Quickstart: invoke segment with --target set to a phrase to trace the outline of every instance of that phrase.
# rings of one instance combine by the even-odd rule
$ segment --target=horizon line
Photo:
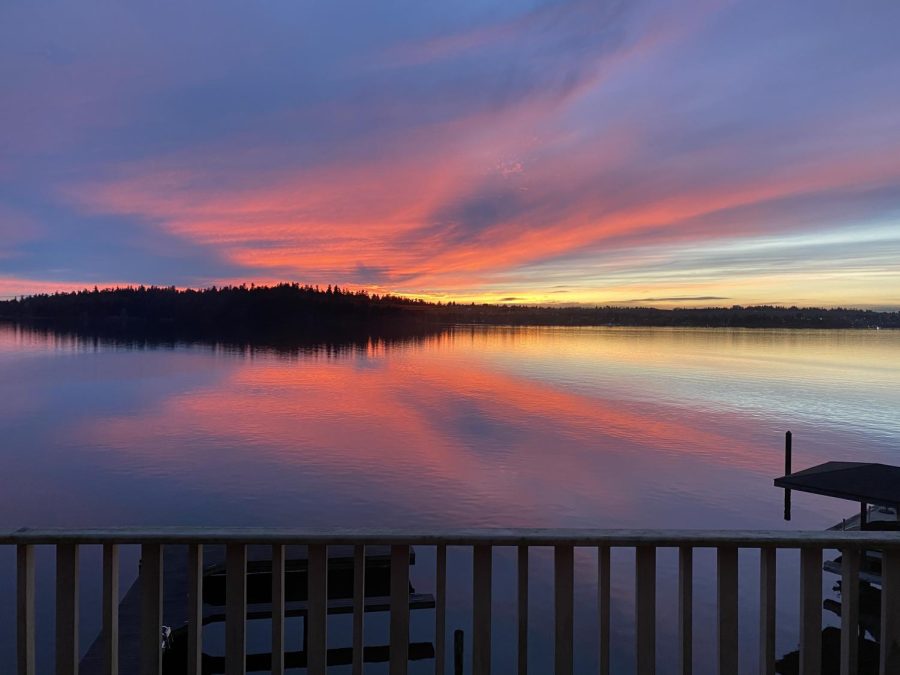
[[[355,293],[363,293],[368,296],[395,297],[410,300],[417,300],[434,305],[446,305],[452,303],[459,305],[477,305],[497,307],[518,307],[540,309],[588,309],[592,308],[651,309],[662,311],[687,310],[727,310],[771,308],[775,309],[871,311],[881,313],[900,313],[900,305],[880,305],[858,306],[836,304],[806,305],[781,301],[775,302],[733,303],[729,305],[665,306],[643,303],[666,303],[693,302],[705,300],[727,300],[726,296],[680,296],[626,299],[601,302],[517,302],[515,296],[489,301],[433,300],[430,295],[389,291],[380,292],[350,285],[329,284],[325,285],[287,281],[259,284],[252,282],[213,284],[206,286],[186,286],[134,283],[76,288],[20,294],[0,295],[0,302],[5,302],[43,296],[66,295],[84,293],[148,289],[202,292],[227,289],[270,289],[282,286],[295,286],[317,290],[324,293],[330,288],[337,288]]]

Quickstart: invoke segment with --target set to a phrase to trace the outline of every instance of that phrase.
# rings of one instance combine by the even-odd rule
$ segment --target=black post
[[[867,529],[868,521],[868,506],[866,502],[861,502],[860,507],[860,522],[859,529],[863,530]]]
[[[464,653],[464,634],[463,630],[458,629],[454,631],[454,675],[463,675]]]
[[[785,433],[785,475],[787,476],[792,473],[792,434],[790,430]]]
[[[789,476],[792,472],[792,434],[790,430],[785,433],[785,476]],[[784,521],[791,521],[791,489],[785,489],[784,498]]]

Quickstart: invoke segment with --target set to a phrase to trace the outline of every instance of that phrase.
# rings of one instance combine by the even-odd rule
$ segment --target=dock
[[[163,548],[163,625],[159,636],[163,647],[163,674],[180,675],[186,672],[189,599],[188,552],[186,546],[172,545]],[[285,617],[304,617],[300,650],[285,652],[284,667],[305,667],[308,624],[308,558],[306,545],[285,546]],[[247,621],[272,620],[272,546],[248,545],[247,550]],[[140,672],[141,571],[119,604],[119,668],[124,673]],[[328,550],[328,615],[349,614],[353,612],[354,580],[354,546],[331,546]],[[225,622],[225,546],[207,545],[203,547],[203,627]],[[388,612],[390,608],[390,546],[371,546],[366,548],[365,563],[364,612]],[[85,675],[102,675],[105,671],[105,637],[100,633],[80,661],[79,672]],[[246,655],[246,672],[271,670],[272,658],[269,652],[255,652]],[[203,653],[202,658],[202,674],[225,673],[225,655]],[[410,583],[409,610],[435,609],[435,599],[432,594],[417,593]],[[388,645],[365,645],[362,659],[367,662],[385,662],[390,658]],[[328,665],[349,665],[352,661],[352,646],[328,649],[327,657]],[[409,660],[431,659],[436,655],[432,643],[410,643]],[[410,547],[410,565],[415,564],[415,551]]]
[[[823,609],[840,617],[842,629],[827,627],[823,629],[820,640],[823,675],[857,672],[861,674],[895,672],[878,666],[879,661],[893,654],[882,645],[882,625],[886,618],[891,619],[890,607],[882,607],[884,592],[884,552],[873,547],[850,551],[850,563],[845,562],[846,550],[839,548],[839,555],[822,563],[823,571],[840,577],[833,589],[841,599],[826,598],[822,603]],[[828,529],[833,532],[898,532],[900,524],[900,467],[878,463],[830,461],[791,473],[791,435],[789,431],[786,435],[785,460],[785,475],[774,480],[774,486],[785,489],[785,519],[790,520],[790,491],[804,492],[859,503],[859,512]],[[801,671],[799,651],[792,651],[776,662],[775,671],[782,675],[793,675]],[[842,650],[849,652],[842,656]]]

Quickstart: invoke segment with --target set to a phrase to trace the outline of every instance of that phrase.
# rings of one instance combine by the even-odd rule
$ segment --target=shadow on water
[[[133,321],[109,321],[100,323],[80,324],[76,322],[37,320],[26,322],[0,321],[1,325],[38,339],[65,343],[77,349],[116,348],[134,350],[169,350],[185,347],[206,347],[244,355],[263,353],[286,357],[313,355],[339,356],[367,350],[400,348],[451,335],[455,327],[413,322],[394,321],[359,324],[334,324],[288,328],[239,326],[228,329],[218,327],[213,330],[153,326]]]

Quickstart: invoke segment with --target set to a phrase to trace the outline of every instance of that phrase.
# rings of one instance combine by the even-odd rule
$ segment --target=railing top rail
[[[492,528],[470,529],[326,529],[213,527],[120,527],[89,529],[38,529],[0,530],[0,544],[29,544],[50,545],[64,543],[89,544],[113,543],[208,544],[242,543],[248,544],[405,545],[449,545],[470,546],[474,544],[501,546],[554,546],[558,545],[631,547],[640,546],[674,547],[687,546],[699,548],[719,546],[797,548],[805,546],[831,548],[900,548],[900,532],[868,531],[692,530],[615,529],[508,529]]]

